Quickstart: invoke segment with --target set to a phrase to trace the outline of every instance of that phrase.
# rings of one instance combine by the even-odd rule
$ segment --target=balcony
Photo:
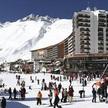
[[[84,41],[89,41],[91,39],[88,37],[84,37]]]
[[[98,31],[103,32],[103,28],[98,28]]]
[[[78,23],[78,26],[89,27],[90,27],[90,24],[86,23]]]
[[[104,27],[108,26],[104,23],[99,23],[98,26]]]
[[[90,23],[90,20],[88,19],[83,19],[79,18],[81,19],[77,19],[77,22],[86,22]]]
[[[97,21],[104,23],[102,22],[107,22],[107,20],[105,19],[100,19]]]
[[[80,28],[80,31],[86,31],[90,32],[90,29],[88,28]]]
[[[99,40],[103,41],[103,37],[101,36],[102,37],[98,37],[98,41]]]
[[[104,14],[98,14],[98,17],[105,18],[106,18],[106,15]]]

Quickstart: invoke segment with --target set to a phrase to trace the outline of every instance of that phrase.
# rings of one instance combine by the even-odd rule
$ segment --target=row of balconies
[[[87,32],[82,34],[80,35],[82,36],[89,36],[91,35]]]
[[[104,27],[108,27],[108,24],[102,23],[100,23],[99,21],[98,26]]]
[[[88,19],[83,19],[79,18],[81,19],[77,19],[77,22],[85,22],[90,23],[90,20]]]
[[[98,14],[98,17],[101,18],[108,18],[108,14]]]
[[[83,48],[79,51],[82,53],[89,53],[90,51],[89,50],[91,49],[85,49]]]
[[[90,24],[86,23],[78,23],[77,26],[89,27],[90,27]]]
[[[105,14],[98,14],[98,17],[106,18],[108,16]]]
[[[98,36],[103,36],[105,34],[102,32],[98,32]]]
[[[98,40],[103,40],[103,38],[104,37],[100,36],[99,35]]]
[[[90,18],[90,15],[86,14],[78,14],[77,18],[81,18],[79,17],[84,18]]]
[[[98,31],[102,31],[103,33],[103,28],[98,28]]]
[[[99,17],[98,22],[107,22],[107,20],[105,19],[100,19]]]
[[[90,32],[90,29],[88,28],[80,28],[80,31],[86,31]]]
[[[89,40],[81,40],[80,45],[90,45],[90,44]]]

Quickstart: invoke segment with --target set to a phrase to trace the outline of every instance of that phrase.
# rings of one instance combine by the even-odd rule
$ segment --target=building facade
[[[48,47],[35,50],[33,50],[31,51],[32,55],[31,59],[32,57],[32,61],[34,61],[34,70],[37,71],[39,70],[40,72],[43,66],[46,66],[44,65],[49,63],[50,65],[52,61],[54,61],[63,60],[64,56],[64,41],[63,41],[59,43],[51,46],[48,46]]]
[[[96,10],[96,9],[92,11],[91,12],[90,8],[85,9],[87,10],[83,10],[79,12],[75,12],[73,18],[73,34],[74,32],[73,43],[74,41],[73,46],[75,47],[74,49],[74,53],[107,53],[108,51],[108,12],[104,10]]]
[[[64,50],[67,51],[67,55],[65,56],[65,60],[64,60],[66,68],[67,68],[74,72],[75,70],[76,72],[83,71],[94,71],[92,72],[100,71],[102,72],[106,66],[108,62],[107,63],[108,59],[108,11],[103,10],[99,10],[93,9],[95,10],[90,10],[90,8],[85,9],[87,10],[78,11],[80,12],[75,12],[73,16],[73,32],[65,41],[66,46],[68,50]]]

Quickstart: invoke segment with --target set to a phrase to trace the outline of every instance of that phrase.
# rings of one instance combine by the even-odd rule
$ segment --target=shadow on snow
[[[29,106],[27,106],[18,102],[14,101],[10,101],[12,102],[7,102],[7,108],[29,108]]]

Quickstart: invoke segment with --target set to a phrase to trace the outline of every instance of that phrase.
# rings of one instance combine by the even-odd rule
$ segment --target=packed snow
[[[49,97],[48,99],[49,90],[42,90],[42,105],[38,105],[37,107],[36,100],[37,93],[40,89],[41,90],[41,82],[44,77],[45,81],[47,84],[47,86],[49,82],[56,82],[58,85],[61,82],[62,86],[62,87],[67,88],[69,87],[69,80],[67,79],[63,79],[63,75],[59,75],[55,75],[55,77],[59,77],[61,76],[61,81],[59,81],[55,80],[51,80],[51,74],[47,73],[28,74],[24,74],[10,73],[5,72],[0,74],[0,78],[3,79],[3,83],[5,83],[5,87],[4,88],[0,88],[0,97],[5,96],[5,97],[7,100],[7,107],[5,108],[48,108],[49,106]],[[74,90],[74,94],[73,99],[71,103],[70,102],[62,103],[64,102],[59,102],[59,105],[63,106],[61,107],[64,108],[72,108],[70,107],[77,108],[85,108],[83,107],[90,108],[106,108],[108,107],[107,103],[103,102],[99,102],[98,98],[97,96],[97,101],[96,103],[92,103],[92,86],[95,81],[91,81],[87,82],[87,86],[85,88],[84,86],[85,94],[85,98],[80,98],[79,94],[79,90],[83,89],[82,88],[82,86],[79,82],[79,79],[72,81],[72,85]],[[12,91],[15,86],[18,91],[20,88],[19,84],[18,86],[17,84],[16,75],[20,75],[21,77],[21,81],[25,80],[26,96],[25,100],[17,100],[11,99],[13,100],[8,100],[8,94],[5,94],[4,96],[3,90],[5,89],[9,89],[7,88],[12,87]],[[40,84],[38,86],[37,82],[37,78],[38,79],[40,80]],[[33,82],[31,82],[30,77],[31,76],[33,77],[31,78],[35,81]],[[61,92],[59,95],[60,99],[61,97]],[[17,97],[18,98],[20,98],[19,94]],[[28,87],[31,86],[31,89]],[[53,100],[54,102],[54,97]],[[52,75],[54,75],[53,73]]]

